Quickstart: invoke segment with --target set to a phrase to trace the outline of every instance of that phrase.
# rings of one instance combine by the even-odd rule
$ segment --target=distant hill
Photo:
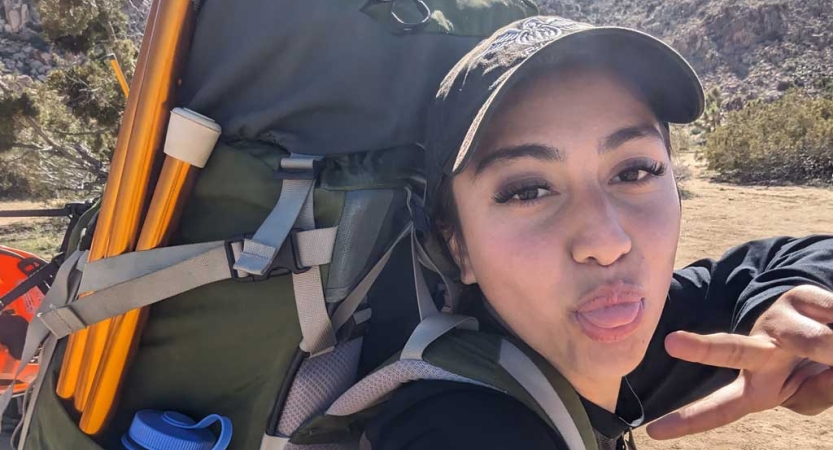
[[[536,0],[543,14],[554,14],[599,25],[616,25],[632,27],[662,38],[688,58],[708,87],[717,86],[725,93],[726,106],[738,105],[751,98],[776,96],[788,87],[796,85],[814,91],[817,84],[825,80],[833,85],[833,0]],[[37,13],[29,4],[30,24],[22,31],[13,32],[6,13],[0,13],[0,74],[27,75],[36,80],[42,80],[53,64],[49,45],[38,36]],[[125,0],[125,10],[139,31],[144,21],[136,12],[148,8],[136,8],[135,4],[146,4],[149,0]],[[7,4],[27,4],[32,0],[10,0]]]
[[[833,0],[784,0],[780,1],[746,0],[537,0],[543,14],[553,14],[598,25],[614,25],[632,27],[661,38],[682,53],[692,64],[708,87],[717,86],[725,93],[730,107],[751,98],[777,96],[779,92],[796,85],[815,92],[820,83],[833,81]]]

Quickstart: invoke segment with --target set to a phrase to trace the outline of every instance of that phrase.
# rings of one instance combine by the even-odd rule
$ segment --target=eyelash
[[[494,201],[499,204],[516,203],[524,205],[532,204],[544,198],[555,194],[551,185],[541,180],[535,180],[531,181],[524,181],[512,184],[497,192],[494,196]],[[621,181],[617,183],[623,183],[628,185],[639,186],[649,182],[654,178],[662,176],[666,171],[667,167],[665,163],[651,160],[638,160],[631,163],[617,174],[617,178],[626,172],[636,171],[638,172],[643,171],[648,173],[649,175],[634,181]],[[542,189],[551,192],[546,195],[538,195],[534,198],[528,199],[514,198],[528,192],[540,190]]]
[[[532,181],[524,181],[509,185],[495,194],[494,197],[494,201],[499,204],[513,203],[517,203],[525,205],[531,204],[543,198],[553,194],[552,191],[552,186],[545,182],[540,180],[534,180]],[[551,191],[551,193],[543,196],[539,196],[535,198],[529,199],[513,198],[527,192],[541,189]]]
[[[661,162],[647,159],[630,162],[628,166],[619,171],[619,172],[615,178],[621,177],[622,173],[636,171],[638,172],[643,171],[648,173],[649,175],[634,181],[626,181],[612,182],[615,183],[623,183],[625,184],[639,186],[649,182],[654,178],[659,177],[665,174],[667,168],[666,164]]]

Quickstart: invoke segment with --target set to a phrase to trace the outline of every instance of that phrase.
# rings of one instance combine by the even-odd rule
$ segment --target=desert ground
[[[683,216],[681,236],[677,257],[677,267],[682,267],[691,262],[704,257],[717,258],[726,250],[737,244],[754,239],[783,235],[799,236],[821,233],[833,233],[833,189],[805,187],[759,187],[739,186],[712,182],[702,164],[696,161],[693,154],[684,154],[678,159],[690,168],[693,177],[682,184],[691,196],[683,202]],[[729,426],[696,435],[668,441],[653,441],[641,430],[635,435],[639,450],[812,450],[833,449],[833,408],[815,417],[802,416],[782,408],[751,415]]]
[[[689,195],[683,202],[683,219],[677,266],[682,267],[695,260],[706,257],[716,258],[732,246],[749,240],[780,235],[802,235],[833,232],[833,189],[808,187],[761,187],[739,186],[712,182],[702,164],[696,161],[693,154],[679,155],[679,161],[690,168],[692,177],[683,184]],[[749,416],[731,425],[712,431],[671,441],[653,441],[641,430],[635,435],[639,450],[671,449],[676,450],[833,450],[833,409],[814,417],[805,417],[779,407],[774,410]],[[48,249],[59,242],[59,237],[45,238],[36,234],[52,231],[53,236],[61,223],[46,220],[28,221],[0,219],[0,244],[10,245],[48,255]],[[0,203],[0,209],[36,207],[33,203]],[[4,435],[0,440],[0,450],[5,450],[6,440]]]

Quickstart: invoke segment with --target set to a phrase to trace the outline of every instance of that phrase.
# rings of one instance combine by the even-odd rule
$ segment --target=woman
[[[668,352],[693,361],[745,369],[735,382],[712,396],[712,405],[670,418],[653,433],[666,438],[738,418],[733,416],[775,406],[796,395],[802,383],[825,372],[829,350],[808,356],[784,343],[794,316],[828,343],[833,305],[824,289],[802,296],[796,286],[833,287],[833,238],[779,239],[749,243],[730,252],[720,261],[701,261],[674,274],[673,266],[680,229],[681,207],[672,167],[668,122],[689,123],[703,111],[703,90],[691,67],[671,49],[647,35],[621,28],[596,28],[554,17],[536,17],[512,24],[478,46],[455,67],[443,83],[428,121],[428,209],[435,230],[459,269],[460,280],[468,287],[466,311],[491,324],[490,332],[514,336],[536,352],[563,375],[578,392],[601,449],[625,448],[624,433],[729,383],[738,372],[673,359]],[[374,450],[408,449],[567,448],[560,436],[520,402],[502,393],[478,386],[442,381],[417,381],[399,390],[367,427],[366,438]],[[813,314],[800,315],[795,298],[819,297]],[[698,333],[731,332],[755,336],[671,334],[679,329]],[[721,419],[709,418],[716,405],[726,409]],[[726,362],[726,351],[741,350]]]

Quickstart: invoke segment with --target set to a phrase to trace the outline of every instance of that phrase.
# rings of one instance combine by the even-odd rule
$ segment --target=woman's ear
[[[460,281],[464,284],[469,285],[476,284],[477,281],[471,266],[470,261],[456,235],[457,234],[451,234],[450,236],[446,236],[446,241],[451,255],[459,269],[460,275]]]

